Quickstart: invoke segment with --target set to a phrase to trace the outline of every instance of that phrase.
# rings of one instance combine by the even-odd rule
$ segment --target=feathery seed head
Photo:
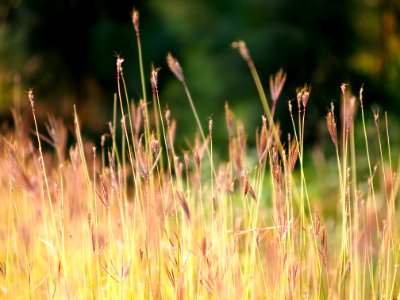
[[[298,88],[296,92],[297,92],[297,98],[298,106],[300,107],[302,103],[302,105],[304,109],[306,108],[309,98],[310,93],[311,91],[311,87],[305,84],[302,88]]]
[[[346,132],[349,132],[351,125],[353,124],[356,111],[356,98],[353,96],[349,97],[351,98],[345,97],[344,99],[344,103],[343,105],[345,106],[344,110],[345,116],[344,115],[345,128]]]
[[[298,158],[299,151],[297,143],[295,139],[294,137],[292,141],[289,138],[289,164],[290,172],[294,173],[293,172]]]
[[[302,103],[304,107],[306,107],[309,97],[309,93],[310,95],[309,91],[305,91],[302,96]]]
[[[296,94],[298,108],[300,112],[301,107],[301,103],[302,95],[300,90],[298,88],[297,91],[297,96]]]
[[[183,83],[185,82],[185,81],[182,69],[177,59],[172,56],[171,53],[168,53],[167,58],[167,62],[168,66],[170,69],[178,79],[180,81]]]
[[[188,204],[184,195],[183,191],[179,190],[176,191],[177,197],[182,208],[188,221],[190,221],[190,212]]]
[[[124,59],[118,56],[117,57],[117,61],[116,63],[117,67],[117,71],[118,81],[121,73],[122,75],[122,64],[124,61]]]
[[[152,68],[151,83],[153,94],[157,94],[158,92],[158,70],[159,72],[160,68],[154,68],[154,65]]]
[[[136,34],[139,34],[139,14],[138,10],[134,9],[131,16],[132,16],[132,23],[133,23]]]
[[[360,105],[363,106],[363,85],[362,85],[359,92],[359,97]]]
[[[293,116],[292,111],[292,106],[291,101],[288,101],[288,106],[290,114],[290,116]]]
[[[342,94],[345,95],[346,90],[346,86],[349,84],[342,83],[341,88]]]
[[[276,103],[278,99],[283,87],[286,80],[286,72],[285,74],[281,68],[276,74],[275,76],[270,75],[270,87],[271,97],[274,103]]]
[[[225,106],[225,115],[226,121],[228,132],[229,137],[232,137],[233,135],[233,119],[232,112],[230,111],[228,103],[226,101]]]
[[[335,118],[334,113],[334,106],[332,102],[331,104],[331,108],[326,117],[327,125],[328,130],[332,140],[334,144],[336,149],[338,149],[337,132],[337,127]]]
[[[151,148],[153,152],[154,155],[157,156],[158,156],[160,150],[159,148],[159,144],[158,140],[153,138],[151,141]]]
[[[103,134],[101,137],[101,146],[103,149],[105,144],[106,138],[108,134]]]
[[[114,132],[115,134],[114,129],[111,122],[108,122],[109,129],[111,136],[114,136]]]
[[[100,190],[101,192],[100,199],[104,206],[108,209],[110,206],[110,197],[108,188],[108,184],[106,175],[104,173],[99,176],[100,182]]]
[[[33,109],[34,105],[34,98],[33,91],[31,88],[28,93],[28,97],[31,105]]]

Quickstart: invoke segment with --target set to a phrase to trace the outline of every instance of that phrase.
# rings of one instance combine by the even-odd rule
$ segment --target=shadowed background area
[[[287,81],[278,103],[277,116],[284,130],[291,127],[288,117],[287,101],[295,98],[296,88],[306,83],[312,86],[308,115],[309,142],[319,138],[320,125],[331,101],[338,102],[340,98],[340,86],[342,82],[350,83],[355,95],[364,82],[365,101],[393,112],[400,112],[400,2],[396,0],[343,0],[331,1],[309,0],[300,1],[278,0],[219,1],[201,0],[192,1],[174,0],[121,1],[97,0],[5,0],[0,3],[0,112],[3,120],[9,118],[10,106],[16,98],[27,104],[25,91],[33,87],[43,117],[50,111],[71,120],[73,104],[77,104],[87,135],[107,132],[106,122],[112,118],[113,94],[116,90],[116,53],[125,58],[123,66],[130,97],[136,101],[142,96],[135,35],[130,14],[133,7],[140,11],[140,27],[146,76],[150,77],[150,64],[161,67],[159,82],[162,108],[170,108],[177,122],[182,142],[186,136],[192,137],[196,127],[182,87],[169,71],[164,59],[169,50],[180,62],[205,128],[208,116],[214,119],[216,140],[223,144],[227,139],[223,113],[225,101],[229,101],[231,107],[244,122],[249,133],[261,124],[262,107],[247,67],[241,57],[229,46],[233,40],[242,39],[246,41],[266,89],[269,87],[269,76],[283,68],[287,74]],[[249,134],[250,144],[255,138]],[[150,84],[148,80],[147,89],[150,95]]]

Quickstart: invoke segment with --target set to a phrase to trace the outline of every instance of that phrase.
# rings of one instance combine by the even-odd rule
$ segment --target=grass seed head
[[[307,106],[311,90],[311,87],[305,84],[302,88],[298,88],[297,91],[297,100],[299,109],[299,111],[302,105],[304,110],[305,110]]]
[[[173,146],[175,138],[176,132],[176,121],[173,119],[168,126],[168,130],[167,141],[168,149],[172,151]]]
[[[9,143],[5,143],[5,147],[4,151],[5,159],[4,164],[1,165],[16,184],[23,188],[27,193],[32,195],[38,198],[40,194],[39,184],[36,178],[27,172],[26,168],[23,164],[24,158],[20,156],[15,147]]]
[[[111,122],[108,122],[108,125],[110,133],[110,134],[113,138],[115,133],[113,126]]]
[[[337,127],[335,118],[334,113],[334,106],[332,102],[331,104],[331,108],[326,117],[327,127],[332,140],[334,144],[336,149],[338,149],[337,131]]]
[[[159,149],[159,144],[158,140],[153,137],[153,139],[151,141],[151,148],[153,152],[156,158],[159,154],[160,148]]]
[[[225,102],[225,115],[226,123],[229,137],[230,139],[233,135],[233,124],[234,118],[232,113],[229,108],[229,106],[227,102]]]
[[[105,144],[107,136],[109,135],[107,134],[103,134],[101,137],[101,148],[104,149]]]
[[[112,152],[108,152],[109,164],[110,173],[111,177],[111,186],[116,193],[119,193],[120,189],[118,181],[117,172],[116,174],[114,158]]]
[[[271,96],[273,103],[276,103],[278,99],[283,88],[284,84],[286,80],[286,72],[285,74],[281,68],[275,75],[276,76],[271,75],[270,78],[270,88]]]
[[[132,12],[131,18],[132,16],[132,22],[134,26],[135,31],[138,36],[139,32],[139,11],[135,9]]]
[[[168,66],[170,69],[178,79],[180,81],[183,83],[185,82],[185,81],[182,69],[177,59],[172,56],[171,53],[168,53],[167,58],[167,62]]]
[[[183,210],[188,221],[190,221],[190,212],[188,204],[184,195],[183,191],[179,190],[177,190],[176,193],[180,204]]]
[[[291,173],[293,173],[298,157],[299,151],[297,143],[294,137],[293,140],[289,142],[289,169]]]
[[[100,175],[100,188],[101,192],[100,199],[103,204],[107,210],[110,206],[110,196],[108,188],[108,183],[106,175],[104,173]]]
[[[266,117],[263,114],[262,119],[262,123],[263,123],[259,137],[258,136],[258,130],[256,133],[256,142],[257,152],[259,160],[259,164],[264,159],[269,147],[270,139],[268,136],[267,123]]]
[[[356,98],[353,96],[348,99],[347,104],[345,99],[345,105],[346,105],[345,124],[345,128],[346,132],[349,132],[350,128],[354,121],[356,110]]]
[[[249,175],[248,173],[244,176],[243,177],[244,193],[244,197],[246,197],[248,193],[251,197],[254,201],[257,201],[257,197],[255,193],[253,188],[251,187],[249,179]]]
[[[292,106],[291,101],[288,101],[288,105],[290,116],[293,117],[292,108]]]
[[[359,99],[361,107],[363,106],[363,85],[362,85],[359,92]]]
[[[31,88],[28,92],[28,96],[32,109],[34,109],[34,96],[33,91]]]
[[[281,188],[282,180],[282,171],[281,164],[279,160],[279,151],[277,147],[278,146],[273,146],[271,152],[271,169],[274,181],[276,186],[279,190]]]
[[[300,91],[298,91],[297,94],[297,100],[298,110],[301,111],[301,100],[302,96]]]
[[[345,96],[346,90],[346,86],[349,84],[342,83],[341,86],[341,91],[343,96]]]
[[[122,64],[124,61],[124,59],[118,56],[117,57],[116,63],[117,69],[117,75],[119,80],[121,73],[122,75]]]
[[[152,65],[151,79],[151,83],[153,94],[158,94],[158,73],[160,69],[161,68],[156,68],[153,66]]]
[[[236,41],[231,44],[232,48],[237,49],[242,57],[246,62],[250,62],[251,61],[251,57],[248,49],[246,43],[242,40],[238,40],[240,41]]]
[[[376,108],[374,108],[373,111],[374,121],[377,129],[378,128],[379,130],[379,110]]]

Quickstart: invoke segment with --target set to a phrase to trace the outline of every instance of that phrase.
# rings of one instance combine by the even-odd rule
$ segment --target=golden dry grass
[[[380,157],[372,157],[365,125],[362,90],[357,100],[343,84],[340,114],[336,116],[333,105],[326,118],[337,161],[334,194],[329,200],[334,209],[333,215],[322,214],[325,199],[311,198],[308,186],[323,179],[306,177],[304,149],[304,127],[311,89],[306,86],[297,91],[295,104],[289,103],[289,112],[293,125],[293,133],[287,138],[282,138],[273,114],[287,75],[281,71],[270,78],[270,86],[273,97],[271,109],[255,67],[245,43],[241,41],[234,44],[249,66],[266,114],[260,117],[260,128],[257,132],[256,162],[249,159],[244,124],[236,120],[227,103],[225,109],[229,142],[226,147],[226,159],[215,163],[213,156],[212,119],[208,124],[208,132],[204,131],[178,61],[168,54],[169,67],[183,85],[201,135],[193,136],[193,147],[186,152],[175,151],[176,123],[169,111],[164,111],[158,95],[157,78],[158,69],[153,69],[151,78],[153,101],[149,107],[145,92],[141,101],[132,104],[127,96],[121,58],[117,58],[118,88],[113,121],[109,125],[109,132],[102,136],[99,149],[82,139],[78,114],[75,110],[75,129],[73,146],[67,149],[67,131],[62,121],[51,116],[47,125],[47,133],[39,132],[35,116],[36,105],[32,90],[28,95],[34,119],[35,135],[30,135],[18,110],[14,110],[14,129],[0,137],[0,245],[0,296],[9,299],[39,299],[44,298],[67,299],[150,299],[276,299],[321,298],[338,299],[395,298],[399,296],[399,240],[397,204],[399,181],[393,170],[387,118],[382,122],[377,112],[374,116]],[[361,126],[356,128],[364,133],[364,142],[356,146],[355,131],[355,114],[360,103]],[[360,176],[356,158],[358,152],[366,153],[368,171]],[[136,11],[133,16],[142,66],[138,15]],[[50,144],[53,149],[42,149],[42,143]],[[146,85],[141,66],[143,91]]]

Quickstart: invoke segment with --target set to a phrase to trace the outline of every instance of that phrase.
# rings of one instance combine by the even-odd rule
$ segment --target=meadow
[[[387,114],[364,109],[363,87],[353,96],[347,83],[337,87],[342,96],[339,105],[332,104],[324,117],[331,156],[321,174],[307,171],[314,162],[306,151],[304,140],[308,109],[312,109],[312,90],[306,84],[294,92],[294,101],[279,98],[287,77],[283,70],[271,76],[267,91],[262,83],[245,41],[231,43],[247,65],[264,110],[259,118],[259,129],[254,133],[246,133],[245,122],[236,119],[227,102],[225,106],[226,131],[228,138],[224,157],[216,160],[213,147],[213,120],[198,116],[195,101],[191,96],[181,65],[171,54],[167,54],[167,64],[186,94],[191,112],[198,128],[187,151],[182,151],[173,143],[179,131],[172,111],[167,109],[158,92],[158,68],[154,67],[149,75],[143,70],[138,11],[133,11],[132,22],[136,33],[142,86],[142,100],[134,101],[128,95],[123,70],[124,58],[116,57],[117,90],[113,102],[113,116],[98,148],[83,138],[78,108],[74,108],[73,141],[68,140],[68,126],[60,119],[50,116],[45,124],[39,124],[35,116],[41,108],[33,89],[27,93],[25,101],[30,105],[33,124],[24,118],[18,105],[12,108],[14,125],[0,137],[0,245],[0,299],[340,299],[394,299],[400,297],[399,256],[398,190],[400,185],[397,146],[391,146],[392,128]],[[292,132],[284,137],[274,116],[277,105],[286,105],[292,124]],[[247,134],[256,134],[256,149],[247,149]],[[321,195],[312,190],[321,184]],[[148,96],[145,91],[150,84],[152,93]]]

